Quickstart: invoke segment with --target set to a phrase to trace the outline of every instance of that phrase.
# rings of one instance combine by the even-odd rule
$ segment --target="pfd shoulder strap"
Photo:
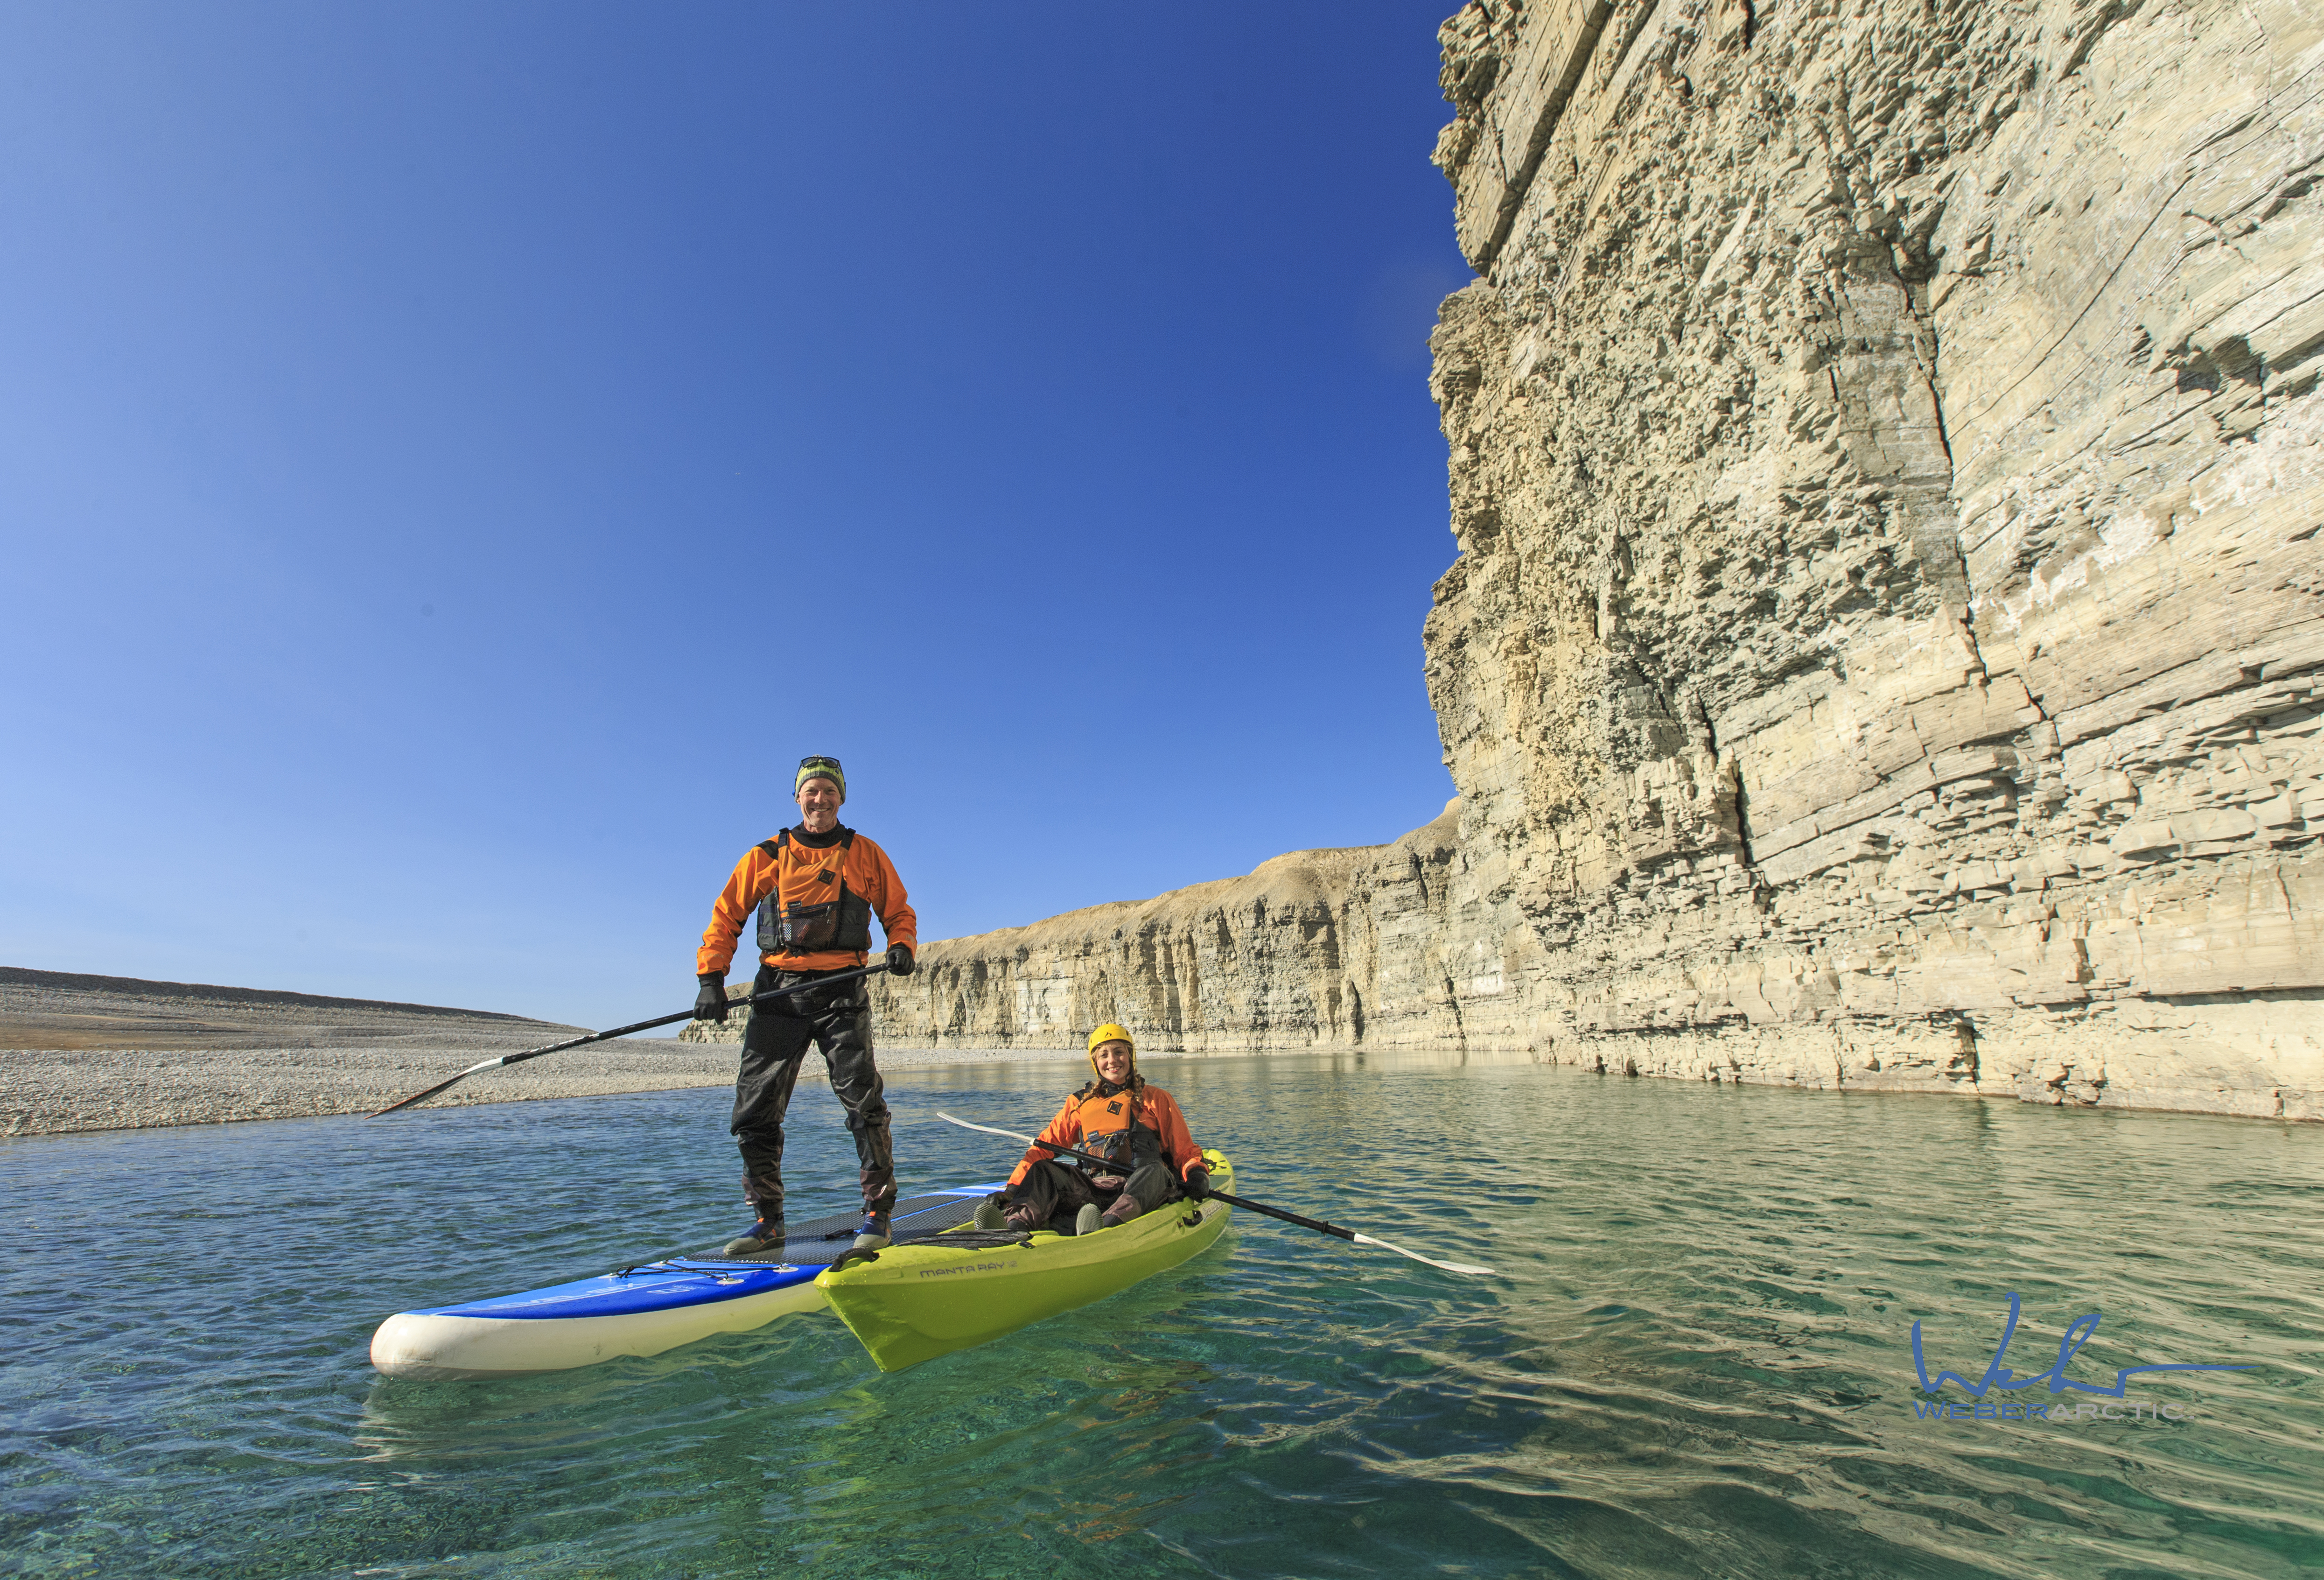
[[[771,839],[760,842],[756,848],[761,850],[772,860],[779,860],[779,852],[791,843],[789,831],[787,827]],[[838,830],[843,851],[851,851],[856,831],[842,827]]]

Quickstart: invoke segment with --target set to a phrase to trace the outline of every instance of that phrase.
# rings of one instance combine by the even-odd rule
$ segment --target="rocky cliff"
[[[881,986],[890,1039],[989,1046],[1064,1039],[1115,1016],[1183,1047],[1442,1043],[1645,1074],[2324,1117],[2324,9],[2292,0],[1479,0],[1444,25],[1443,85],[1457,113],[1435,148],[1477,282],[1446,300],[1433,344],[1458,550],[1425,629],[1427,679],[1459,798],[1443,819],[1389,846],[1286,855],[1244,878],[928,948],[923,975]]]
[[[1435,346],[1459,559],[1439,585],[1426,639],[1431,691],[1463,806],[1461,888],[1526,955],[1522,985],[1467,1019],[1553,1052],[1664,1073],[2013,1091],[2031,1098],[2317,1114],[2324,1072],[2318,1007],[2324,751],[2319,749],[2324,326],[2324,228],[2313,184],[2324,150],[2324,13],[2293,0],[2262,3],[1562,3],[1468,7],[1446,27],[1444,84],[1459,112],[1435,156],[1456,184],[1461,243],[1483,278],[1446,302]]]
[[[943,1049],[1049,1049],[1078,1046],[1091,1027],[1112,1019],[1132,1024],[1148,1049],[1234,1051],[1323,1045],[1462,1046],[1461,997],[1442,953],[1451,939],[1451,879],[1459,864],[1457,800],[1438,820],[1388,845],[1295,853],[1270,860],[1247,877],[1204,883],[1149,900],[1091,907],[1022,928],[927,945],[913,977],[872,979],[883,1043]],[[738,1040],[747,1011],[721,1027],[692,1022],[681,1035],[690,1040]],[[730,994],[747,993],[748,978],[729,984]]]

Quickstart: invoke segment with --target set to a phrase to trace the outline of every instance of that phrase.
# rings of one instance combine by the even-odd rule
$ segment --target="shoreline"
[[[0,1053],[0,1140],[369,1113],[503,1049],[487,1048],[363,1049],[303,1047],[275,1049],[9,1049]],[[627,1039],[582,1049],[525,1066],[484,1072],[429,1101],[429,1107],[476,1105],[732,1086],[739,1049],[668,1039]],[[877,1055],[882,1072],[953,1065],[1083,1060],[1079,1051],[898,1049]],[[810,1057],[802,1079],[827,1079],[822,1061]]]
[[[370,1113],[492,1053],[492,1049],[355,1049],[309,1048],[265,1049],[147,1050],[42,1049],[0,1051],[0,1141]],[[429,1107],[474,1106],[729,1086],[738,1049],[724,1044],[634,1038],[571,1051],[553,1068],[528,1067],[484,1072],[429,1101]],[[1157,1063],[1291,1056],[1356,1058],[1383,1067],[1535,1067],[1613,1080],[1637,1077],[1506,1050],[1473,1050],[1444,1056],[1413,1049],[1352,1049],[1288,1047],[1219,1050],[1156,1050]],[[883,1074],[893,1079],[917,1070],[984,1065],[1056,1063],[1080,1067],[1085,1058],[1078,1049],[898,1048],[877,1055]],[[1730,1090],[1783,1091],[1805,1095],[1963,1098],[2020,1106],[2015,1098],[1970,1088],[1871,1087],[1743,1081],[1716,1084]],[[2123,1116],[2166,1114],[2238,1121],[2269,1117],[2194,1108],[2074,1105],[2067,1109]],[[808,1058],[802,1080],[825,1082],[828,1072],[819,1058]],[[2300,1118],[2274,1116],[2276,1123],[2302,1123]]]
[[[272,1049],[0,1050],[0,1140],[287,1119],[333,1117],[373,1113],[501,1049],[487,1048],[309,1048]],[[478,1076],[430,1100],[427,1107],[464,1106],[730,1086],[740,1050],[733,1043],[626,1038]],[[1086,1074],[1086,1055],[1075,1048],[936,1049],[907,1047],[878,1051],[879,1067],[891,1080],[916,1070],[985,1065],[1059,1063]],[[1350,1050],[1287,1047],[1209,1051],[1158,1050],[1149,1057],[1158,1061],[1249,1058],[1278,1054],[1342,1056]],[[1421,1050],[1381,1050],[1369,1056],[1382,1063],[1531,1065],[1540,1062],[1526,1055],[1467,1054],[1445,1061]],[[801,1080],[827,1082],[827,1067],[809,1052]]]

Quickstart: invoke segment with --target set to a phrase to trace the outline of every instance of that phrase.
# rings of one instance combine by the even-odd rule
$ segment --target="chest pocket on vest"
[[[775,839],[760,845],[776,861],[779,876],[777,891],[761,901],[757,918],[758,944],[762,955],[868,951],[871,944],[869,901],[848,890],[836,864],[823,868],[814,888],[832,893],[828,900],[781,900],[782,850],[789,844],[788,829]],[[852,848],[852,833],[842,835],[842,850]]]
[[[1111,1168],[1102,1170],[1084,1161],[1077,1165],[1086,1173],[1127,1173],[1146,1162],[1157,1160],[1161,1155],[1159,1133],[1138,1122],[1136,1113],[1124,1112],[1128,1105],[1123,1099],[1092,1099],[1085,1101],[1078,1115],[1084,1138],[1079,1149],[1111,1160]]]

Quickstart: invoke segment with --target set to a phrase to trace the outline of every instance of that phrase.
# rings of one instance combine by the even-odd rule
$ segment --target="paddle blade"
[[[1024,1142],[1029,1145],[1040,1145],[1037,1138],[994,1127],[974,1123],[939,1111],[937,1115],[939,1119],[958,1126]]]
[[[1477,1265],[1442,1261],[1421,1255],[1392,1243],[1359,1233],[1353,1236],[1355,1243],[1386,1249],[1414,1261],[1452,1273],[1472,1276],[1494,1276],[1491,1269]]]
[[[447,1089],[470,1075],[484,1069],[497,1067],[510,1061],[504,1057],[487,1060],[468,1067],[448,1078],[366,1116],[375,1118],[413,1106]]]
[[[463,1076],[455,1076],[404,1098],[367,1116],[376,1118],[413,1106],[444,1091],[462,1079]]]

